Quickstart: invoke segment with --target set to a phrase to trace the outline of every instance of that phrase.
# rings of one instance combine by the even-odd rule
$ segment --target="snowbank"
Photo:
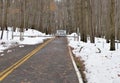
[[[50,35],[46,35],[45,33],[42,33],[38,31],[33,29],[29,29],[26,31],[24,31],[23,35],[24,33],[24,37],[22,41],[18,40],[21,39],[19,37],[20,33],[18,27],[16,30],[13,34],[14,34],[14,38],[12,40],[12,27],[11,29],[9,26],[8,31],[4,31],[4,35],[2,40],[0,40],[0,52],[3,52],[3,50],[7,49],[14,46],[21,44],[34,45],[35,44],[42,43],[45,39],[50,38],[52,38],[48,36]],[[1,35],[1,30],[0,32],[0,37]]]
[[[114,52],[109,51],[109,44],[106,43],[105,39],[99,38],[95,38],[95,44],[89,43],[89,41],[86,43],[85,43],[81,41],[77,42],[79,41],[74,41],[74,39],[70,37],[68,37],[69,45],[70,46],[74,48],[73,52],[77,57],[81,57],[85,62],[85,66],[86,70],[84,71],[86,75],[86,77],[88,81],[88,83],[120,83],[120,44],[118,44],[118,45],[119,50],[118,48],[116,51],[112,51]]]

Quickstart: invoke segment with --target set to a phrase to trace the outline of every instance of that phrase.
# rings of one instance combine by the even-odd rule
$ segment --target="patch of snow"
[[[8,53],[12,52],[12,50],[7,50],[7,54]]]
[[[0,49],[0,53],[3,52],[5,51],[1,51]]]
[[[21,48],[22,48],[25,46],[23,45],[18,46]]]
[[[84,71],[86,75],[86,77],[88,81],[88,83],[120,83],[120,43],[116,44],[117,46],[118,44],[118,49],[115,51],[109,51],[110,44],[105,42],[107,41],[106,40],[102,38],[95,38],[95,44],[90,43],[89,41],[86,43],[85,43],[81,41],[74,41],[74,38],[72,37],[68,37],[69,45],[70,46],[73,48],[73,53],[77,56],[75,57],[80,57],[86,62],[84,62],[86,70]]]
[[[36,44],[41,43],[43,42],[44,38],[40,37],[42,38],[37,37],[33,38],[23,37],[26,38],[22,41],[19,41],[19,44],[23,44],[32,45]]]
[[[4,54],[1,54],[0,56],[4,56]]]
[[[46,39],[50,38],[53,36],[49,37],[51,35],[47,35],[44,33],[42,33],[38,31],[33,29],[29,29],[26,31],[24,31],[23,36],[24,34],[24,38],[23,41],[18,40],[21,38],[19,38],[20,34],[19,29],[18,27],[14,33],[13,32],[14,36],[14,39],[12,39],[12,28],[10,27],[9,26],[8,31],[4,31],[3,39],[1,40],[0,41],[0,52],[3,52],[4,50],[9,48],[12,47],[19,45],[21,46],[19,47],[24,47],[20,45],[25,45],[23,44],[27,45],[25,44],[30,45],[32,45],[41,43]],[[1,30],[0,32],[0,37],[1,35]]]

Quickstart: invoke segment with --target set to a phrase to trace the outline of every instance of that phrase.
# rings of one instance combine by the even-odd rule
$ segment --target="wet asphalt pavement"
[[[66,38],[55,38],[55,40],[54,40],[47,45],[33,56],[23,64],[19,67],[16,69],[2,81],[0,83],[78,83],[77,75],[76,74],[74,68],[72,64],[72,61],[70,57],[67,45],[67,41]],[[7,58],[0,58],[0,70],[2,71],[6,68],[10,66],[10,65],[14,63],[22,57],[24,56],[35,48],[38,45],[33,45],[35,46],[26,46],[22,48],[16,47],[12,49],[14,51],[10,53],[5,53],[7,54],[3,56]],[[9,55],[13,53],[15,54],[11,55]]]

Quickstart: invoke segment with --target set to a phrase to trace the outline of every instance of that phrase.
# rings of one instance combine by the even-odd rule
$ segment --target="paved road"
[[[67,42],[65,38],[57,38],[51,42],[33,56],[23,64],[19,67],[16,69],[2,81],[0,83],[78,83],[78,80],[74,69],[69,55],[67,46]],[[5,55],[9,57],[8,59],[7,57],[5,61],[1,59],[0,60],[0,69],[2,70],[12,64],[20,58],[22,57],[35,48],[38,45],[33,46],[26,46],[23,48],[14,48],[16,51],[14,51],[14,54],[19,54],[17,55],[12,55],[16,58],[13,60],[12,61],[13,57],[12,59],[8,53],[8,55]],[[20,54],[19,51],[20,51],[22,52]],[[27,51],[25,51],[26,49],[27,47]],[[10,57],[11,59],[9,59]],[[11,61],[8,61],[9,60]],[[5,65],[6,64],[8,65]]]
[[[19,46],[5,50],[4,53],[0,53],[0,72],[2,72],[2,71],[10,66],[16,62],[30,52],[38,46],[36,45],[27,45],[23,46],[25,45],[21,45]]]

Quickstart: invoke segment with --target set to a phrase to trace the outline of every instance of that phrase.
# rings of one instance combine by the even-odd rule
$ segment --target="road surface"
[[[76,73],[73,66],[70,56],[68,51],[67,42],[66,38],[55,38],[55,39],[48,43],[45,47],[40,47],[43,45],[31,45],[33,46],[27,45],[23,47],[15,47],[11,49],[5,51],[4,53],[0,54],[0,55],[4,55],[0,57],[0,81],[1,79],[0,83],[79,83],[77,77]]]

